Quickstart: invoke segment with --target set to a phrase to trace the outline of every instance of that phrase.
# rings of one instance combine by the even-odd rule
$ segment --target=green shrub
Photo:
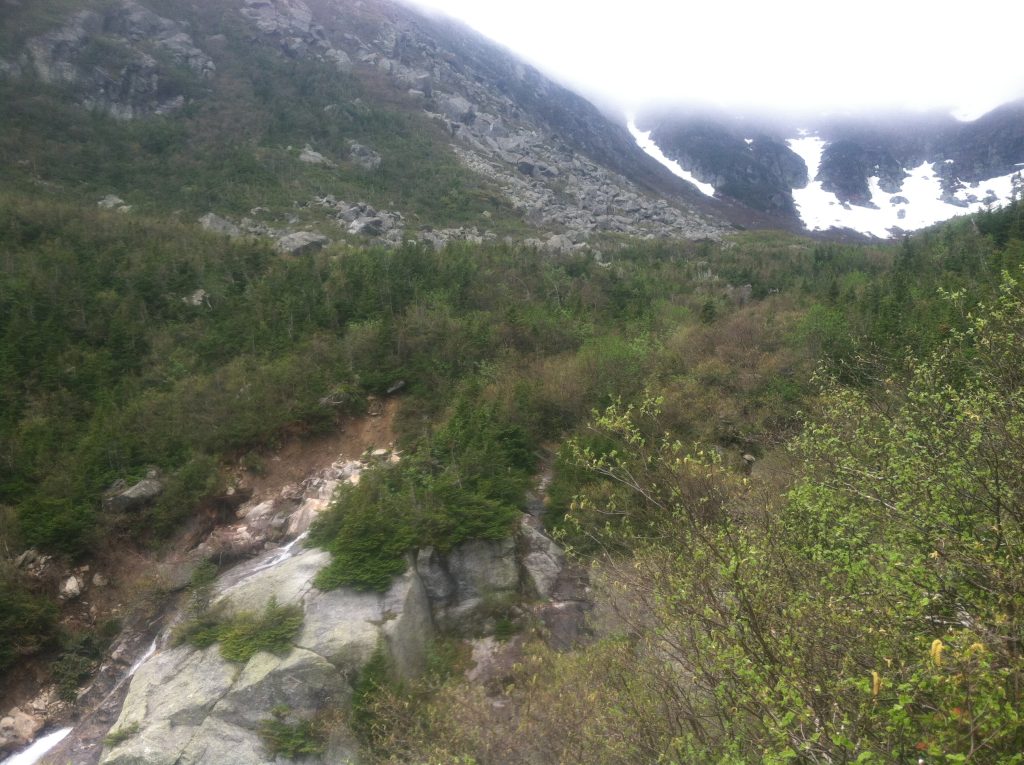
[[[327,731],[319,720],[301,720],[291,723],[286,720],[291,710],[280,704],[272,710],[272,717],[260,722],[259,732],[268,753],[273,757],[282,756],[288,759],[295,759],[304,755],[321,756],[326,748]]]
[[[362,590],[384,590],[406,567],[405,555],[415,547],[431,545],[445,551],[468,539],[497,539],[510,534],[534,459],[521,430],[502,423],[492,407],[474,402],[469,396],[463,396],[446,424],[397,465],[380,467],[366,473],[358,485],[342,489],[332,508],[320,517],[311,530],[310,543],[331,551],[332,562],[319,573],[314,583],[323,590],[347,585]]]
[[[57,611],[55,606],[42,597],[36,595],[8,573],[0,571],[0,672],[5,671],[22,657],[31,656],[53,640],[56,625]]]
[[[352,731],[364,741],[372,741],[377,718],[374,706],[381,693],[393,690],[396,686],[391,666],[387,656],[382,648],[378,647],[372,657],[361,669],[353,686],[349,720]]]
[[[105,736],[103,742],[106,747],[112,748],[135,736],[140,731],[140,724],[136,722],[110,732]]]
[[[301,605],[280,606],[272,597],[262,613],[242,613],[226,617],[222,610],[207,611],[188,620],[177,629],[174,636],[174,644],[188,643],[198,648],[205,648],[220,642],[221,655],[227,660],[243,663],[260,651],[280,654],[289,650],[302,625],[303,615]]]
[[[83,633],[64,635],[61,640],[61,654],[51,667],[51,673],[58,686],[60,696],[64,701],[73,702],[77,699],[78,688],[89,679],[98,666],[113,635],[108,629],[98,632],[87,631]]]

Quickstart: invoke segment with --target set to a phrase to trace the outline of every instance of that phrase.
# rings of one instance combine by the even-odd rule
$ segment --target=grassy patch
[[[136,735],[140,729],[139,723],[136,722],[118,729],[107,734],[104,739],[104,746],[112,748],[128,740]]]
[[[261,738],[269,754],[273,757],[282,756],[288,759],[294,759],[305,755],[318,756],[323,754],[326,748],[328,732],[322,722],[316,719],[289,721],[291,711],[287,706],[279,705],[272,710],[272,717],[261,721],[259,730]]]
[[[247,612],[229,616],[218,610],[204,612],[186,621],[175,633],[174,644],[188,643],[198,648],[204,648],[219,643],[222,656],[227,660],[243,663],[260,651],[281,654],[289,650],[295,637],[301,628],[303,619],[302,609],[299,605],[281,606],[272,598],[262,613]]]

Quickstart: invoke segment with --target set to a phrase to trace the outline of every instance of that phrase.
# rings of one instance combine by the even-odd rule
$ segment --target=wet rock
[[[559,576],[565,565],[565,555],[561,548],[551,539],[534,526],[538,522],[530,516],[524,516],[521,522],[519,536],[521,551],[521,560],[525,576],[525,582],[538,597],[547,598],[551,595]]]
[[[328,238],[320,234],[307,231],[303,231],[286,235],[277,240],[276,246],[279,251],[286,254],[296,256],[311,254],[320,250],[331,242]]]
[[[542,605],[537,612],[545,628],[547,644],[555,650],[566,651],[592,640],[593,633],[588,624],[588,616],[592,609],[591,604],[581,601],[557,601]]]
[[[195,650],[188,646],[165,650],[154,655],[137,670],[113,731],[137,729],[136,733],[105,753],[101,761],[107,765],[173,765],[190,744],[216,704],[232,687],[239,672],[239,668],[221,657],[219,647],[215,645],[202,650]]]
[[[0,753],[21,748],[32,742],[44,725],[44,721],[41,717],[24,712],[19,707],[14,707],[4,716],[0,720]]]
[[[308,719],[322,709],[343,707],[352,693],[349,681],[381,646],[400,675],[407,678],[422,671],[432,627],[429,602],[417,576],[411,571],[395,579],[386,593],[357,592],[343,589],[322,593],[312,586],[313,577],[330,560],[327,552],[306,550],[275,563],[272,555],[237,567],[217,580],[213,605],[229,614],[263,609],[272,597],[282,604],[299,604],[303,610],[303,624],[292,648],[282,656],[259,652],[243,665],[230,664],[221,657],[217,646],[199,650],[186,646],[158,652],[139,667],[113,731],[137,729],[125,741],[104,752],[101,762],[107,765],[159,765],[177,763],[200,765],[270,765],[276,761],[267,754],[259,735],[260,726],[276,705],[288,706],[291,718]],[[351,762],[356,750],[349,735],[333,736],[331,762]]]

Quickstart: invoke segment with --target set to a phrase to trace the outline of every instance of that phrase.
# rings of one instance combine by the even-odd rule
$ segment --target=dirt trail
[[[308,438],[294,438],[287,441],[273,454],[264,458],[262,473],[258,475],[246,474],[243,485],[253,490],[253,500],[259,500],[279,494],[281,489],[289,484],[298,483],[314,472],[328,467],[340,458],[354,460],[369,450],[392,447],[395,439],[394,424],[399,405],[399,399],[392,398],[380,401],[375,413],[345,421],[339,429],[326,435]]]

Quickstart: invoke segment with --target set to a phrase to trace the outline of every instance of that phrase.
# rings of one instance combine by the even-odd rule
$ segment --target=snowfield
[[[792,194],[802,223],[810,231],[823,231],[834,227],[848,229],[880,238],[890,238],[900,233],[921,229],[956,216],[983,210],[988,206],[998,207],[1010,201],[1014,173],[1024,171],[1024,163],[1020,163],[1018,171],[972,184],[954,194],[963,205],[943,201],[941,183],[931,164],[926,162],[914,168],[904,169],[909,175],[894,195],[881,190],[877,176],[869,179],[872,208],[841,203],[833,193],[824,191],[821,183],[815,180],[826,144],[824,140],[804,129],[798,129],[796,138],[787,140],[787,145],[805,161],[811,181],[806,188],[793,190]],[[710,184],[701,182],[676,161],[668,158],[651,138],[651,131],[639,131],[633,116],[628,116],[627,126],[639,147],[678,177],[694,185],[707,196],[715,196],[715,188]],[[744,139],[749,146],[753,139]]]
[[[821,183],[812,179],[817,175],[825,145],[821,137],[805,135],[787,141],[790,148],[805,160],[812,180],[805,189],[794,189],[793,195],[802,222],[808,230],[825,230],[831,227],[841,227],[882,238],[892,237],[895,228],[905,231],[917,230],[956,216],[985,209],[987,199],[994,206],[1005,204],[1011,197],[1013,173],[984,181],[956,192],[955,197],[968,205],[963,207],[942,201],[940,180],[928,162],[906,171],[909,175],[896,195],[881,191],[877,177],[869,179],[871,200],[877,209],[842,204],[832,193],[824,191]],[[899,217],[900,210],[904,212],[904,218]]]
[[[627,122],[627,126],[639,147],[646,153],[671,171],[676,176],[694,185],[704,194],[711,197],[716,193],[712,185],[702,182],[680,166],[678,162],[667,157],[650,137],[651,131],[640,131],[636,126],[634,116],[629,116]]]

